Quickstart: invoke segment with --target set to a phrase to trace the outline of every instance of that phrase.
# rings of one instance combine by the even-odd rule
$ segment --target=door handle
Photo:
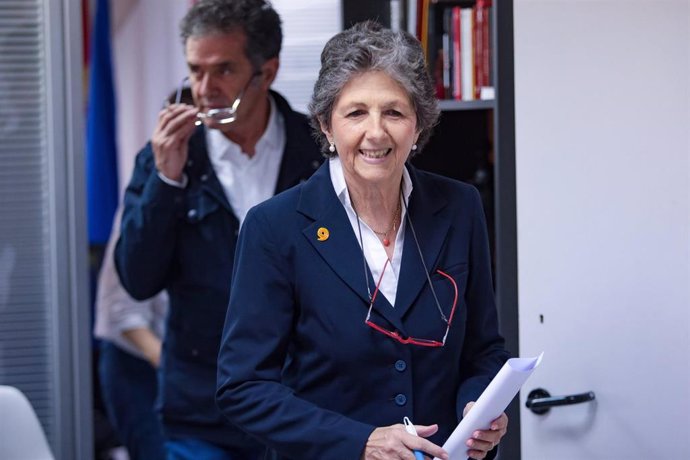
[[[542,388],[538,388],[531,391],[528,395],[526,406],[528,408],[534,413],[538,415],[543,415],[550,411],[551,407],[577,404],[595,400],[595,394],[591,391],[579,394],[560,396],[551,396],[549,392]]]

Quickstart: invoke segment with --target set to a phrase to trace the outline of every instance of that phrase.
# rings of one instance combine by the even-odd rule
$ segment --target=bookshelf
[[[513,33],[513,0],[493,0],[491,7],[490,50],[491,83],[495,97],[487,100],[471,100],[439,99],[439,106],[442,112],[440,122],[423,152],[412,159],[412,163],[421,168],[476,185],[481,194],[487,219],[494,265],[494,278],[501,331],[506,340],[506,346],[514,356],[518,355],[517,229],[516,224],[515,135]],[[426,30],[429,35],[420,41],[427,44],[432,76],[437,65],[434,58],[442,46],[443,34],[443,10],[454,7],[471,8],[480,0],[393,0],[373,2],[363,2],[355,0],[342,0],[343,27],[365,19],[374,19],[389,27],[391,16],[405,22],[424,16],[428,21],[425,27],[406,23],[394,25],[409,30]],[[508,433],[501,442],[499,460],[520,460],[520,442],[519,397],[505,410],[510,420]],[[404,11],[403,15],[391,14],[391,10]],[[423,15],[420,6],[429,8]]]

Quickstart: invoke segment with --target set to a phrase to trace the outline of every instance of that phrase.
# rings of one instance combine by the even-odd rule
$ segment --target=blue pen
[[[415,428],[410,419],[406,416],[405,416],[403,420],[404,425],[407,432],[407,433],[411,434],[415,436],[418,436]],[[418,450],[414,450],[415,459],[418,460],[424,460],[424,455]]]

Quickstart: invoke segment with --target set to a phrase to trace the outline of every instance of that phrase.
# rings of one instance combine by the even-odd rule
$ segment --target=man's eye
[[[223,65],[215,68],[214,73],[215,75],[220,77],[233,76],[237,74],[237,68],[231,65]]]

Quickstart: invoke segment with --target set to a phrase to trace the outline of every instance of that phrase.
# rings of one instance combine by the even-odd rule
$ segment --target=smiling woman
[[[383,212],[384,218],[397,208],[399,200],[398,193],[404,165],[419,136],[414,108],[410,99],[402,86],[382,71],[372,71],[353,77],[345,86],[337,100],[329,123],[321,122],[321,128],[330,143],[334,145],[343,166],[343,171],[352,197],[353,193],[367,193],[363,188],[377,187],[381,195],[387,195],[393,198],[392,208],[389,213]],[[388,222],[384,222],[379,228],[387,226]]]
[[[440,446],[507,359],[498,329],[485,224],[478,191],[467,185],[417,170],[406,161],[423,146],[438,118],[437,105],[419,41],[404,32],[394,32],[367,21],[337,35],[328,42],[321,56],[322,65],[310,107],[313,129],[329,159],[309,180],[253,208],[247,215],[239,238],[229,307],[219,355],[217,403],[226,418],[276,451],[277,458],[326,459],[412,459],[416,450],[432,457],[449,458]],[[467,442],[469,456],[479,459],[495,456],[491,450],[506,432],[507,416],[501,415],[488,430],[477,431]],[[415,421],[418,437],[407,432],[401,422],[405,416]]]

